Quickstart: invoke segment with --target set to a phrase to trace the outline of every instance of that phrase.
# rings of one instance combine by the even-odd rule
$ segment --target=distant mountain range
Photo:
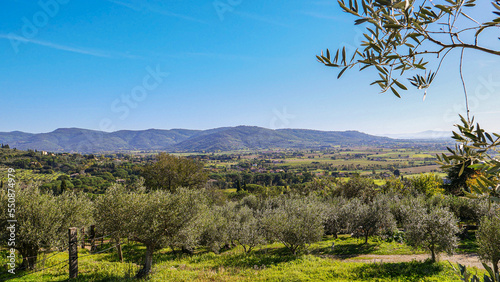
[[[126,130],[111,132],[106,132],[75,128],[63,128],[47,133],[34,134],[17,131],[11,132],[0,132],[0,143],[7,144],[11,147],[23,150],[32,149],[54,152],[77,152],[86,153],[132,151],[155,151],[159,150],[174,152],[208,152],[253,149],[295,148],[300,149],[328,147],[338,145],[375,145],[388,144],[395,141],[389,138],[370,135],[356,131],[323,131],[299,129],[279,129],[275,130],[251,126],[238,126],[236,127],[225,127],[207,130],[197,130],[177,129],[165,130],[153,129],[136,131]]]
[[[452,135],[452,131],[437,131],[430,130],[421,132],[416,133],[396,134],[382,134],[381,136],[392,138],[401,139],[450,139]]]

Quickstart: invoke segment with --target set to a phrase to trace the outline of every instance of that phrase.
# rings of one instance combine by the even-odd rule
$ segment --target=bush
[[[325,209],[324,226],[325,234],[332,235],[337,238],[338,233],[340,233],[342,229],[347,229],[348,223],[349,214],[347,214],[347,210],[344,208],[348,200],[338,197],[340,198],[334,198],[330,200],[325,203]]]
[[[311,196],[305,197],[299,197],[287,196],[269,201],[263,213],[262,223],[267,235],[269,241],[278,241],[282,243],[295,255],[298,251],[305,248],[309,244],[320,241],[324,233],[323,224],[324,209],[322,204],[316,198]]]
[[[443,180],[438,176],[434,174],[420,174],[420,175],[408,178],[410,184],[413,188],[415,190],[419,193],[426,195],[428,197],[439,194],[441,194],[444,192],[443,185]]]
[[[249,252],[258,245],[266,243],[264,230],[261,223],[261,218],[255,215],[255,212],[249,208],[244,206],[237,210],[235,218],[234,227],[234,239],[244,248],[245,252]]]
[[[431,253],[431,261],[436,262],[436,255],[444,251],[451,253],[457,247],[458,239],[456,235],[459,231],[457,225],[458,221],[454,214],[442,207],[431,207],[427,208],[422,206],[414,206],[411,213],[410,213],[405,225],[406,232],[405,237],[409,245],[415,247],[422,247],[428,249]]]
[[[484,200],[474,199],[469,199],[461,197],[453,196],[446,196],[442,204],[447,207],[459,218],[461,222],[468,222],[475,223],[480,221],[487,213],[489,208],[488,206],[488,202]]]
[[[81,227],[90,224],[92,217],[92,212],[93,206],[89,199],[83,195],[66,192],[59,196],[55,196],[50,193],[42,193],[37,186],[17,187],[16,199],[15,216],[17,221],[16,226],[16,248],[20,253],[23,259],[22,268],[32,269],[36,266],[38,252],[42,249],[49,250],[54,248],[58,248],[62,249],[67,247],[68,235],[68,229],[71,227]],[[0,195],[0,205],[1,217],[6,219],[8,218],[7,195],[6,190],[1,190]],[[2,220],[0,226],[2,230],[0,236],[3,242],[7,242],[10,233],[7,229],[8,224],[6,220]]]
[[[481,220],[481,224],[476,234],[478,246],[479,246],[478,252],[480,257],[483,261],[487,261],[491,263],[493,267],[494,272],[498,274],[498,266],[500,259],[500,216],[496,215],[486,216]]]
[[[347,210],[350,231],[356,236],[362,236],[365,240],[364,244],[368,243],[368,237],[388,231],[392,231],[396,229],[396,222],[390,211],[389,205],[385,197],[376,197],[372,203],[366,204],[357,199],[351,200],[347,205]]]
[[[232,241],[235,240],[236,227],[237,219],[236,221],[235,203],[230,202],[222,206],[214,206],[210,208],[206,217],[205,227],[202,234],[202,243],[217,255],[224,246],[232,244]]]
[[[378,186],[374,182],[372,179],[356,176],[349,179],[348,181],[339,183],[335,189],[332,193],[332,196],[341,197],[349,199],[356,198],[362,198],[365,202],[369,202],[374,198],[377,193]]]

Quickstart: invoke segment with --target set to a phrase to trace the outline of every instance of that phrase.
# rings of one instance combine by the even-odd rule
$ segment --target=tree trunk
[[[185,247],[187,246],[182,246],[181,252],[183,253],[192,255],[194,252],[192,249]]]
[[[435,252],[434,247],[432,247],[430,248],[431,252],[431,260],[433,263],[436,262],[436,256]]]
[[[154,245],[146,245],[146,251],[143,268],[136,274],[136,278],[140,279],[145,277],[148,276],[151,272],[153,261]]]
[[[493,266],[493,269],[495,274],[500,272],[499,271],[498,265],[499,261],[497,260],[498,261],[494,261],[492,262]]]
[[[117,251],[120,262],[124,263],[123,262],[123,256],[122,247],[120,242],[120,238],[119,237],[114,239],[116,240],[115,241],[117,245]]]
[[[23,261],[22,259],[21,269],[34,270],[37,262],[38,248],[27,248],[20,250],[20,251]]]
[[[369,233],[366,233],[365,237],[365,241],[364,244],[367,244],[368,243]]]

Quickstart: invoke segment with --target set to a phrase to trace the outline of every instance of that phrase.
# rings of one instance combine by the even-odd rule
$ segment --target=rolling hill
[[[137,150],[144,151],[155,151],[159,150],[175,152],[227,151],[231,150],[287,148],[305,149],[310,148],[328,147],[338,145],[377,145],[391,143],[395,141],[386,137],[373,136],[356,131],[323,131],[300,129],[279,129],[275,130],[252,126],[239,126],[235,127],[225,127],[207,130],[198,130],[176,129],[166,130],[152,129],[136,131],[124,130],[113,132],[106,132],[75,128],[63,128],[47,133],[34,134],[17,131],[0,133],[0,143],[7,144],[12,148],[41,150],[55,152],[78,152],[87,153],[129,151]]]

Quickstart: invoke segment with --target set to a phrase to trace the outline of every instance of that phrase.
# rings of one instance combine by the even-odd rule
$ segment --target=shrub
[[[441,194],[444,192],[443,185],[443,180],[438,176],[434,174],[420,174],[420,175],[408,178],[410,184],[413,188],[415,190],[419,193],[426,195],[428,197],[439,194]]]
[[[478,231],[476,235],[479,248],[478,251],[480,258],[484,261],[488,261],[492,264],[494,272],[498,274],[498,266],[500,259],[500,216],[496,215],[491,216],[486,216],[481,220],[481,224]]]
[[[391,214],[389,206],[385,198],[377,197],[372,203],[366,204],[357,199],[354,199],[349,202],[347,206],[347,212],[349,219],[349,225],[350,231],[357,235],[364,237],[366,245],[369,237],[387,231],[392,231],[396,229],[396,222],[392,214]]]
[[[348,199],[357,198],[361,198],[367,202],[374,198],[377,193],[378,186],[374,182],[372,179],[356,176],[349,179],[348,181],[339,183],[335,189],[332,193],[332,196],[339,196],[344,197]]]
[[[428,249],[431,253],[431,261],[436,262],[436,255],[444,251],[451,253],[457,246],[458,239],[456,235],[459,231],[457,225],[458,221],[454,214],[442,207],[431,207],[427,208],[420,206],[414,206],[411,213],[410,213],[405,225],[406,232],[405,237],[409,245],[416,247],[422,247]]]
[[[337,239],[337,234],[341,232],[342,229],[347,229],[349,214],[347,214],[347,210],[344,208],[348,200],[338,197],[340,198],[334,198],[326,202],[325,203],[325,209],[324,226],[325,234],[332,235]]]
[[[305,197],[299,197],[288,196],[269,201],[266,208],[263,212],[263,216],[262,220],[263,226],[270,241],[278,241],[282,243],[295,255],[299,249],[304,249],[307,245],[321,240],[324,232],[323,225],[323,220],[324,210],[322,205],[316,198],[311,196]]]
[[[244,248],[245,252],[249,252],[258,245],[266,243],[264,231],[261,222],[260,216],[256,216],[253,210],[245,206],[243,206],[237,210],[235,215],[234,228],[234,239]]]
[[[16,198],[15,217],[17,221],[16,226],[16,248],[20,253],[23,259],[21,268],[33,269],[36,264],[38,254],[41,248],[48,250],[55,248],[63,248],[67,247],[68,231],[69,227],[81,227],[90,224],[92,217],[92,212],[93,206],[89,199],[82,194],[78,194],[66,192],[59,196],[55,196],[50,193],[42,193],[37,186],[29,185],[29,186],[17,188]],[[8,219],[7,196],[6,190],[1,190],[0,195],[0,205],[1,217]],[[0,224],[1,230],[0,237],[2,237],[2,242],[7,242],[10,232],[7,228],[8,224],[6,220],[2,220]]]

